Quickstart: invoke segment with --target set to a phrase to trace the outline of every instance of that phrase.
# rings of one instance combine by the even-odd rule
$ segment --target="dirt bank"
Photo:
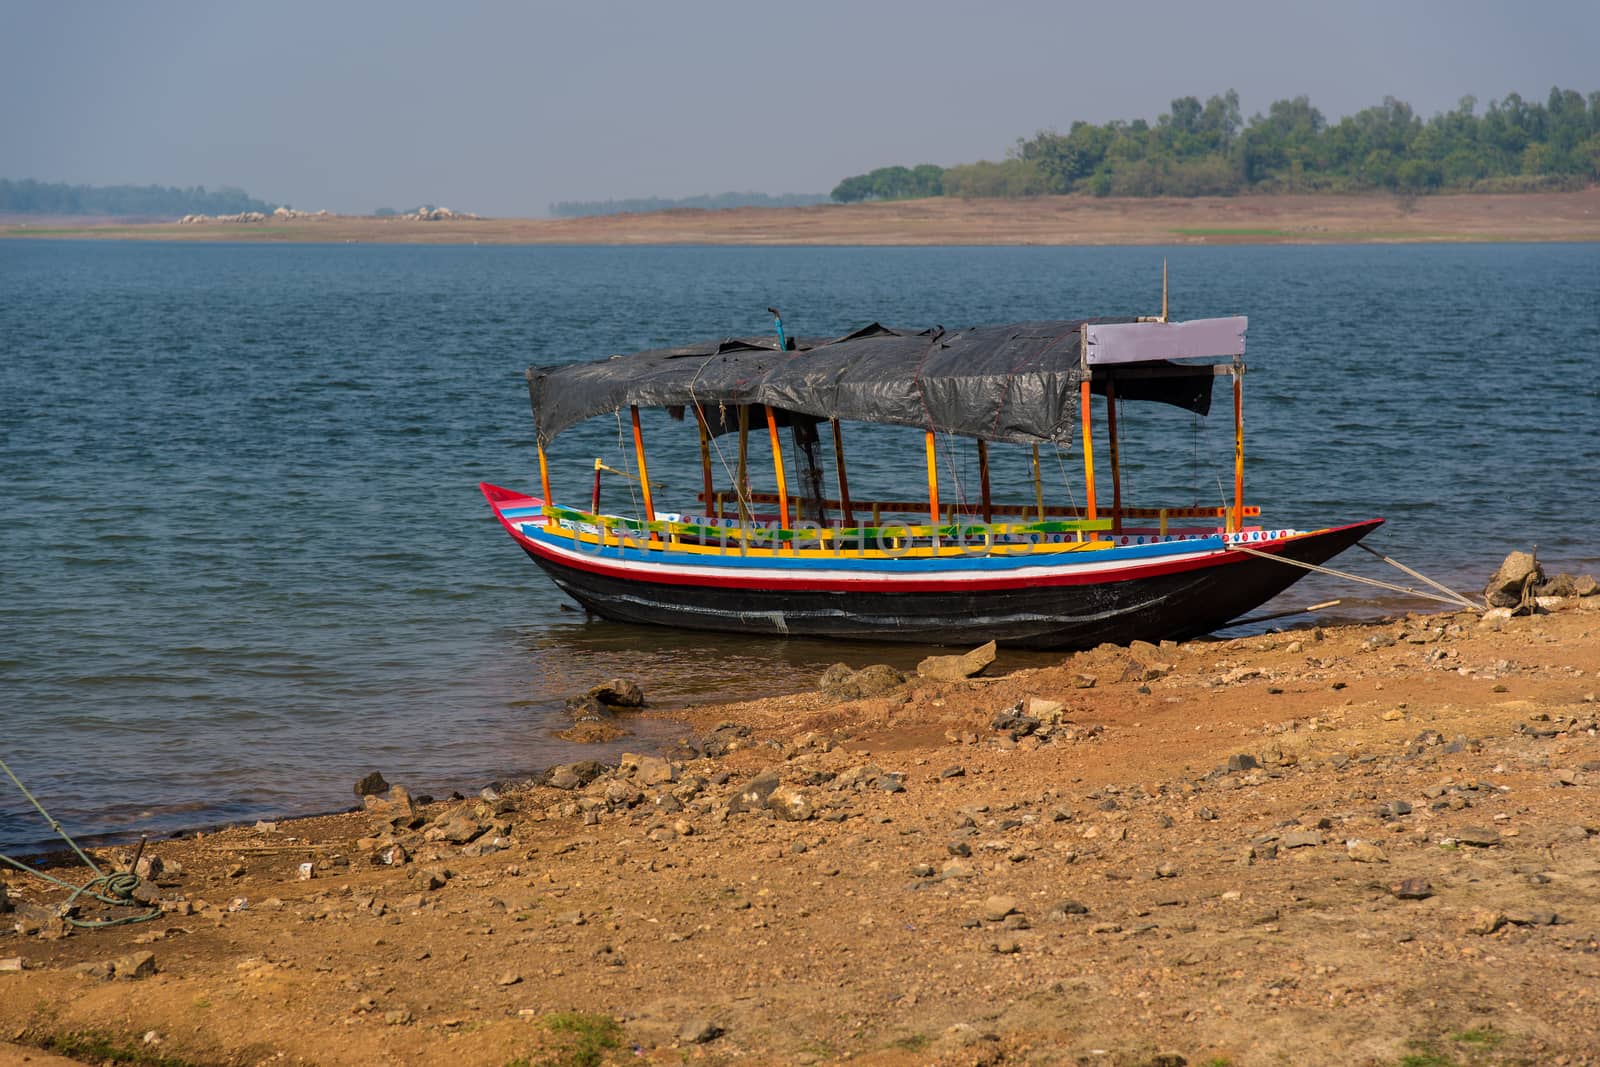
[[[813,693],[686,713],[683,733],[717,756],[646,759],[571,789],[534,785],[502,795],[281,823],[159,843],[156,892],[170,910],[155,922],[59,937],[35,906],[55,898],[12,874],[0,961],[0,1039],[101,1061],[120,1050],[172,1064],[859,1062],[875,1064],[1350,1065],[1600,1064],[1600,740],[1600,596],[1555,613],[1484,626],[1470,613],[1220,642],[1097,649],[1052,667],[1008,673],[1004,652],[987,677],[953,683],[912,682],[883,696],[839,705]],[[556,778],[572,786],[594,770],[576,766]]]
[[[1123,245],[1436,242],[1443,241],[1600,241],[1600,185],[1580,192],[1508,195],[1447,195],[1413,198],[1382,196],[1255,196],[1183,199],[1103,199],[1077,196],[998,200],[936,199],[781,209],[692,210],[570,219],[411,219],[332,216],[248,223],[158,224],[0,224],[0,236],[217,241],[503,244],[943,245]]]

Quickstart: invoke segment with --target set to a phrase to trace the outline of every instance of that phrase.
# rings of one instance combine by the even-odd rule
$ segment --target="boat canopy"
[[[1171,360],[1242,356],[1245,318],[1175,323],[1142,322],[1131,318],[1035,321],[945,331],[942,326],[913,332],[873,324],[836,339],[795,339],[785,351],[771,338],[733,338],[567,365],[530,367],[526,373],[540,446],[578,422],[630,406],[702,409],[714,434],[730,428],[725,409],[756,404],[797,415],[902,425],[994,441],[1021,443],[1070,443],[1079,422],[1079,386],[1087,374],[1093,392],[1102,394],[1114,379],[1117,398],[1167,403],[1205,415],[1210,409],[1214,367]],[[1089,360],[1080,349],[1087,325],[1090,341]],[[1095,326],[1116,327],[1097,337]]]

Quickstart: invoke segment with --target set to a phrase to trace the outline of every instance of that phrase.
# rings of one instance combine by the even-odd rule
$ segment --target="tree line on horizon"
[[[1552,88],[1546,103],[1528,102],[1513,92],[1478,115],[1475,97],[1463,97],[1455,109],[1422,121],[1408,104],[1387,96],[1382,104],[1330,123],[1305,95],[1277,102],[1244,122],[1235,90],[1205,100],[1183,96],[1154,121],[1073,122],[1067,134],[1045,129],[1018,141],[1002,161],[981,161],[944,168],[931,164],[886,167],[843,179],[830,194],[837,203],[929,197],[1012,197],[1076,193],[1124,197],[1231,195],[1244,193],[1385,191],[1411,195],[1446,191],[1525,192],[1575,188],[1600,179],[1600,94]]]
[[[31,179],[0,179],[0,213],[51,215],[92,215],[138,217],[179,217],[190,214],[234,214],[251,211],[268,213],[274,210],[274,205],[253,198],[241,189],[230,187],[209,191],[202,185],[189,188],[127,185],[97,186],[42,182]]]
[[[548,205],[551,216],[570,218],[631,213],[646,213],[677,209],[721,210],[742,207],[785,207],[808,206],[829,202],[826,194],[768,194],[756,192],[728,192],[719,194],[705,194],[680,198],[645,197],[596,201],[561,201]]]

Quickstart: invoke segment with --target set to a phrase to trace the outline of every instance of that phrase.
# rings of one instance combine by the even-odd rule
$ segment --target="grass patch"
[[[891,1047],[911,1052],[919,1052],[927,1048],[933,1041],[927,1034],[918,1033],[904,1036],[891,1042]]]
[[[619,1023],[610,1016],[579,1012],[563,1012],[546,1015],[541,1023],[548,1031],[565,1038],[565,1047],[551,1052],[536,1060],[521,1058],[511,1061],[506,1067],[599,1067],[607,1052],[622,1047],[623,1031]]]
[[[1452,1035],[1452,1040],[1464,1044],[1473,1045],[1490,1050],[1502,1043],[1506,1036],[1490,1027],[1474,1027]]]
[[[37,1042],[37,1048],[68,1058],[103,1064],[127,1064],[139,1067],[198,1067],[193,1061],[161,1054],[148,1048],[119,1040],[107,1034],[94,1032],[78,1032],[45,1036]]]

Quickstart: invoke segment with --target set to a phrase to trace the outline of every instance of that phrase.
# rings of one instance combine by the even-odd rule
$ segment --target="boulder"
[[[417,815],[414,801],[406,788],[397,784],[387,787],[387,792],[380,795],[376,792],[363,795],[363,806],[369,814],[393,823],[407,823]]]
[[[706,757],[721,757],[746,746],[746,741],[752,732],[749,726],[729,722],[722,722],[700,740],[700,748]]]
[[[855,700],[881,695],[897,688],[905,683],[906,676],[894,668],[884,664],[872,664],[855,671],[841,662],[828,668],[821,677],[818,688],[828,697],[839,700]]]
[[[1526,552],[1514,551],[1509,553],[1485,587],[1484,595],[1490,607],[1515,608],[1521,604],[1526,590],[1542,581],[1543,573],[1534,555]]]
[[[605,765],[593,760],[586,760],[552,767],[543,776],[542,783],[559,789],[574,790],[585,786],[606,771]]]
[[[766,806],[780,818],[789,821],[806,821],[815,817],[815,807],[805,792],[794,786],[778,785],[767,797]]]
[[[729,812],[757,811],[767,807],[768,799],[781,783],[778,774],[772,771],[765,771],[753,778],[730,799]]]
[[[385,793],[391,787],[380,772],[373,771],[358,779],[354,787],[355,796],[364,797],[368,795]]]
[[[658,757],[625,753],[620,756],[618,771],[619,775],[632,779],[638,786],[645,787],[665,784],[677,781],[677,768],[668,760]]]
[[[935,681],[956,681],[981,674],[996,658],[997,651],[995,642],[991,641],[964,654],[955,656],[931,656],[921,661],[917,667],[917,675]]]
[[[609,707],[637,708],[645,706],[646,701],[641,687],[631,680],[620,678],[612,678],[591,688],[586,695]]]

